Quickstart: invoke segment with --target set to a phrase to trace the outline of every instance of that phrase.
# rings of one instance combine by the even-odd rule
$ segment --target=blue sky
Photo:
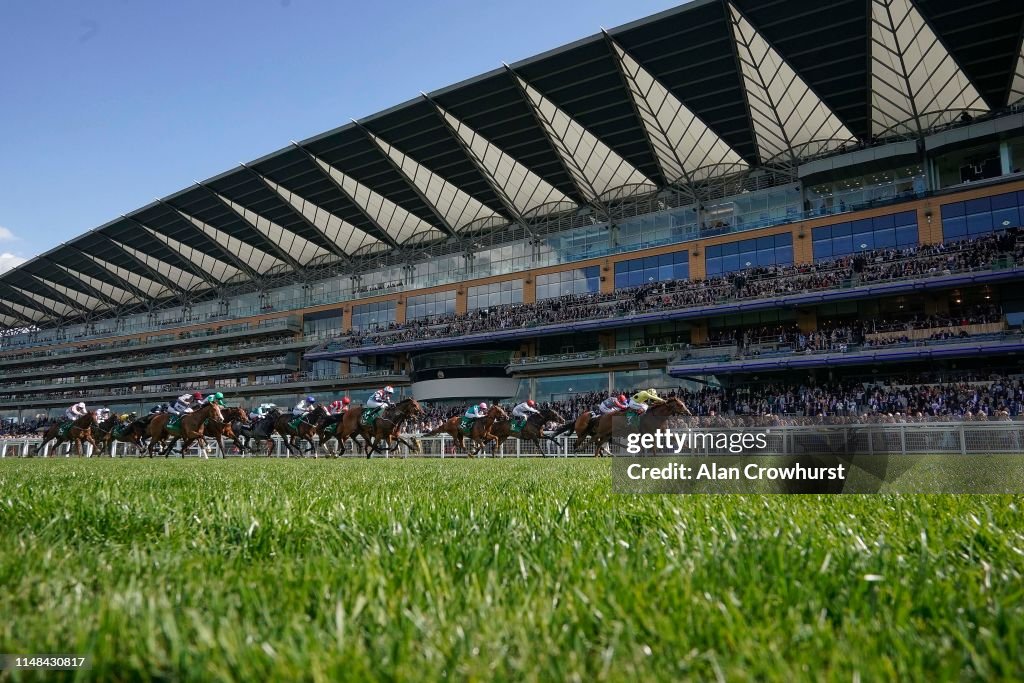
[[[0,4],[0,63],[5,64],[0,89],[0,270],[190,184],[304,138],[405,101],[410,98],[595,33],[680,4],[683,0],[517,0],[510,2],[455,0],[351,2],[320,0],[179,0],[172,2],[117,0],[3,0]]]

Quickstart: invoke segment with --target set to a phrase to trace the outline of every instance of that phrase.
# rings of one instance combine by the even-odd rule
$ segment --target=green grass
[[[608,460],[164,461],[60,460],[0,461],[0,653],[90,653],[96,664],[83,678],[227,680],[447,679],[500,680],[786,679],[795,680],[1020,679],[1024,674],[1024,497],[996,496],[619,496],[611,494]]]

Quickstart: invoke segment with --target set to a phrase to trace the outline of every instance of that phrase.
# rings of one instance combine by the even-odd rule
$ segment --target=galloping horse
[[[263,440],[271,439],[277,420],[282,414],[277,408],[272,408],[265,416],[254,421],[248,421],[244,423],[240,421],[233,422],[231,426],[232,432],[244,440],[243,453],[247,450],[255,451]],[[251,442],[255,442],[255,447],[250,446]],[[273,442],[269,448],[273,450]]]
[[[595,458],[600,456],[606,444],[614,443],[612,438],[632,433],[651,434],[663,427],[669,418],[676,416],[689,416],[693,414],[678,397],[673,397],[651,407],[640,416],[635,426],[628,423],[626,413],[618,413],[602,415],[597,421],[597,425],[594,431],[593,439],[595,444]]]
[[[328,454],[334,457],[344,454],[345,450],[344,443],[348,438],[353,438],[353,442],[358,448],[360,443],[354,440],[353,435],[349,434],[342,438],[343,422],[345,417],[349,411],[356,409],[355,405],[347,411],[337,414],[331,414],[318,423],[317,432],[319,439],[319,443],[323,445]],[[338,451],[332,452],[328,445],[331,440],[337,440],[338,444]]]
[[[544,407],[539,413],[530,414],[518,433],[512,433],[512,420],[500,420],[495,422],[491,429],[491,433],[497,438],[496,448],[499,449],[510,436],[534,444],[540,453],[544,455],[541,440],[548,440],[557,445],[557,440],[550,436],[543,433],[542,428],[549,422],[564,423],[564,418],[553,409]]]
[[[498,419],[508,420],[508,416],[502,408],[495,404],[490,407],[485,415],[475,420],[469,434],[464,435],[460,425],[463,417],[458,415],[448,419],[438,427],[428,432],[423,436],[431,436],[442,433],[448,434],[453,440],[458,449],[466,448],[468,457],[474,457],[483,447],[486,442],[492,442],[492,455],[497,453],[497,437],[491,433],[491,428]],[[470,454],[464,443],[464,436],[468,436],[471,440],[480,445]]]
[[[299,455],[303,454],[298,445],[299,440],[306,440],[311,446],[306,452],[312,451],[317,458],[316,446],[313,439],[317,432],[317,424],[329,414],[322,405],[317,405],[313,410],[299,418],[297,426],[293,428],[291,424],[295,418],[288,414],[280,414],[274,424],[274,429],[283,438],[289,457],[293,449]],[[274,445],[272,441],[268,448],[268,456],[272,455]]]
[[[570,432],[574,432],[576,436],[576,440],[573,451],[577,451],[582,450],[584,444],[588,438],[592,438],[593,436],[601,415],[594,416],[592,412],[588,410],[579,414],[574,422],[569,422],[564,424],[552,432],[551,436],[556,437]]]
[[[54,441],[54,453],[60,445],[66,442],[72,442],[76,445],[79,455],[83,454],[83,441],[90,443],[94,452],[98,450],[97,444],[92,435],[92,429],[98,424],[96,411],[91,411],[74,420],[69,427],[64,423],[51,425],[44,434],[43,441],[36,446],[35,453],[42,453],[45,445],[50,441]]]
[[[239,424],[249,425],[249,419],[247,411],[239,407],[222,408],[223,422],[206,424],[205,436],[214,439],[217,444],[222,458],[225,454],[223,438],[226,437],[232,440],[240,453],[244,452],[244,447],[234,429],[234,425]]]
[[[113,415],[99,424],[93,430],[99,442],[99,453],[112,452],[112,444],[116,441],[134,444],[141,453],[145,446],[141,439],[146,435],[145,427],[146,423],[145,419],[136,419],[133,412],[128,419],[122,420],[120,416]]]
[[[419,440],[407,441],[399,436],[400,429],[407,420],[423,413],[422,408],[414,398],[407,398],[387,408],[369,426],[363,424],[362,416],[366,409],[360,406],[350,407],[341,420],[340,426],[336,428],[334,436],[339,440],[340,453],[344,454],[344,440],[356,436],[362,437],[367,459],[374,453],[381,450],[380,443],[385,443],[383,450],[390,451],[396,448],[395,441],[406,446],[413,452],[419,452]]]
[[[207,403],[191,413],[187,413],[181,416],[173,432],[168,429],[172,417],[171,413],[162,413],[153,416],[149,423],[147,430],[151,440],[147,450],[151,458],[154,447],[169,438],[171,442],[163,449],[163,454],[166,458],[179,438],[183,439],[182,452],[183,457],[191,445],[197,441],[204,439],[204,429],[209,425],[224,421],[219,406],[213,403]]]

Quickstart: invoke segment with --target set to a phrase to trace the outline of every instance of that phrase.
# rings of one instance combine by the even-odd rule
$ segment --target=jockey
[[[255,410],[250,413],[250,418],[254,420],[262,419],[268,415],[271,410],[276,409],[276,405],[273,403],[262,403]]]
[[[179,416],[192,412],[197,405],[203,400],[202,394],[196,391],[193,395],[185,394],[178,397],[172,406],[167,410],[174,415]]]
[[[611,414],[623,411],[629,406],[627,398],[624,394],[617,396],[609,396],[597,407],[601,415]]]
[[[220,408],[225,406],[223,393],[218,391],[218,392],[209,395],[203,400],[201,405],[204,405],[212,403],[216,403]]]
[[[314,410],[316,402],[316,397],[309,395],[304,400],[300,400],[295,406],[292,411],[292,415],[296,417],[301,417]]]
[[[483,417],[486,415],[488,408],[487,402],[482,402],[476,405],[470,406],[467,410],[464,417],[471,420],[475,420]]]
[[[85,416],[88,412],[84,402],[79,402],[66,409],[65,413],[65,417],[68,421],[73,422],[79,418]]]
[[[655,389],[652,388],[638,392],[629,400],[628,407],[641,415],[647,411],[648,407],[648,402],[660,403],[664,403],[666,400],[659,397]]]
[[[531,414],[540,414],[540,411],[535,408],[536,402],[532,399],[520,403],[513,408],[512,415],[515,418],[519,418],[525,425],[525,423]]]
[[[166,404],[156,404],[150,409],[149,414],[154,415],[165,411],[167,408]]]
[[[347,396],[339,400],[333,401],[329,406],[329,412],[333,415],[338,415],[347,412],[351,399]]]
[[[393,405],[392,397],[394,393],[394,389],[390,384],[372,394],[370,398],[366,402],[366,407],[375,409],[387,407]]]

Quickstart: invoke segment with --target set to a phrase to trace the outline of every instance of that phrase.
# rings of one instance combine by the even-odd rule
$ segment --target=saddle
[[[58,436],[62,438],[66,436],[74,425],[74,421],[69,420],[62,424],[59,428],[58,432]]]
[[[475,422],[475,418],[470,418],[464,416],[460,418],[459,429],[464,436],[470,436],[472,431],[473,425]]]
[[[526,426],[528,419],[524,418],[516,417],[511,420],[510,429],[511,434],[516,435],[520,434],[523,428]]]
[[[168,432],[175,433],[179,433],[181,429],[180,423],[183,416],[177,415],[172,415],[167,424],[165,428]]]
[[[364,409],[360,417],[360,424],[365,427],[369,427],[373,425],[382,413],[383,408],[372,408],[370,409]]]
[[[306,416],[304,415],[300,415],[293,418],[289,423],[289,427],[293,430],[298,431],[300,425],[304,420]]]
[[[631,409],[627,409],[625,412],[626,419],[628,427],[636,427],[638,426],[641,413]]]

